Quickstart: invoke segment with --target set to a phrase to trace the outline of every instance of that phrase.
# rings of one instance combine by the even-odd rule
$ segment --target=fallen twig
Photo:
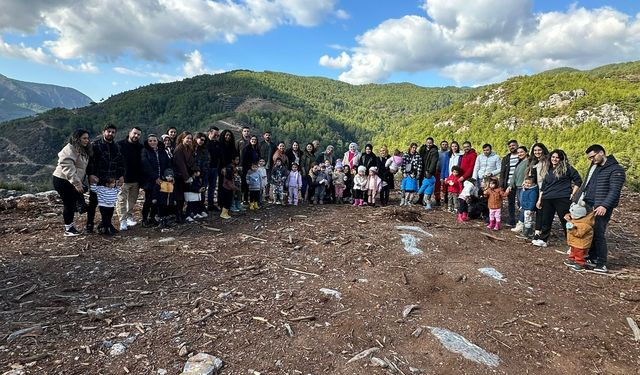
[[[479,232],[483,235],[489,238],[500,241],[504,242],[507,241],[503,238],[498,237],[484,232]]]
[[[307,320],[315,320],[316,318],[315,316],[311,315],[307,316],[302,316],[294,318],[288,319],[292,322]]]
[[[50,259],[67,258],[75,258],[80,256],[80,254],[71,254],[69,255],[63,255],[53,256],[49,256]]]
[[[321,275],[313,273],[299,270],[285,267],[282,268],[284,269],[293,272],[299,273],[312,276],[318,277]]]
[[[540,324],[526,320],[523,319],[522,321],[526,323],[536,327],[539,328],[543,328],[544,326]]]
[[[23,298],[24,297],[34,292],[37,288],[37,284],[33,284],[28,290],[22,294],[16,297],[15,300],[16,302]]]
[[[380,350],[381,349],[377,347],[373,347],[368,349],[367,349],[357,354],[347,361],[346,364],[350,364],[351,363],[364,358]]]

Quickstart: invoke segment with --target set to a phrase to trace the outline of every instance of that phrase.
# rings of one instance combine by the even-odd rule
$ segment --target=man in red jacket
[[[471,147],[471,142],[465,141],[463,144],[463,155],[460,162],[461,176],[458,181],[462,182],[468,179],[472,176],[475,163],[477,156],[477,152]]]

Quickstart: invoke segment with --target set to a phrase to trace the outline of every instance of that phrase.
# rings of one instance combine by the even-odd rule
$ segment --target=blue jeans
[[[218,168],[209,168],[208,173],[208,190],[207,194],[208,208],[210,208],[214,206],[214,191],[216,190],[217,186],[218,172]]]

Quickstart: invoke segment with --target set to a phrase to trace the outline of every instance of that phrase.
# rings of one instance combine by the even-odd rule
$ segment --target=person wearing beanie
[[[594,211],[588,212],[583,202],[571,204],[568,215],[567,213],[564,218],[567,220],[566,226],[567,232],[567,243],[570,247],[570,253],[568,258],[563,262],[571,269],[579,272],[584,270],[586,262],[585,257],[589,248],[590,248],[593,240],[593,228],[595,221]]]
[[[357,174],[354,178],[353,182],[354,206],[364,206],[364,193],[367,188],[367,184],[366,167],[361,165],[357,169]]]
[[[170,168],[165,168],[160,184],[154,187],[154,203],[158,203],[159,228],[169,228],[169,216],[173,214],[175,210],[174,182],[174,171]]]
[[[378,175],[378,168],[374,166],[369,168],[369,176],[368,174],[366,185],[368,193],[368,204],[375,207],[376,197],[382,188],[382,179]]]

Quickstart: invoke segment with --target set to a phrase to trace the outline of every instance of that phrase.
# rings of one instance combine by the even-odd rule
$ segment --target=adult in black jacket
[[[373,146],[370,144],[366,144],[365,147],[364,153],[362,153],[360,160],[360,166],[364,166],[366,169],[365,175],[367,176],[369,175],[369,171],[371,167],[375,167],[380,170],[378,163],[378,158],[373,151]],[[363,199],[367,203],[368,195],[368,191],[365,189]]]
[[[500,182],[502,189],[506,191],[511,184],[516,167],[521,160],[518,156],[518,142],[515,140],[510,140],[507,144],[509,151],[503,158],[501,163]],[[510,189],[508,196],[508,205],[509,225],[514,226],[516,223],[516,189]]]
[[[155,218],[158,211],[157,197],[161,181],[161,178],[164,174],[166,169],[171,167],[171,161],[164,149],[164,144],[160,143],[158,137],[154,134],[149,134],[141,152],[140,158],[142,166],[142,185],[145,195],[142,211],[143,226],[152,226],[159,225]],[[152,202],[156,199],[156,203]]]
[[[217,211],[220,209],[214,205],[214,193],[217,188],[217,183],[222,160],[222,155],[223,151],[221,142],[219,140],[220,133],[218,127],[212,126],[208,132],[208,136],[209,140],[207,144],[207,149],[209,156],[209,165],[207,198],[208,204],[207,206],[209,211]]]
[[[107,181],[108,178],[113,178],[117,181],[117,185],[121,187],[124,182],[124,172],[125,174],[124,160],[119,147],[114,141],[117,130],[116,126],[112,124],[108,124],[103,128],[102,137],[92,143],[93,156],[89,159],[89,163],[87,167],[87,175],[89,175],[89,184],[101,184]],[[94,222],[96,209],[98,204],[97,195],[94,191],[90,191],[89,198],[89,203],[87,211],[86,233],[94,233]],[[118,231],[111,224],[109,228],[102,228],[109,233],[115,233]]]
[[[625,172],[613,155],[606,155],[605,149],[601,145],[595,144],[586,149],[587,157],[592,163],[581,189],[581,197],[587,205],[593,208],[595,215],[594,233],[592,244],[588,254],[587,265],[595,266],[594,271],[606,273],[608,250],[606,238],[606,229],[614,208],[618,205],[622,188],[626,178]]]
[[[127,230],[129,226],[134,226],[138,223],[134,220],[133,213],[138,197],[142,173],[142,167],[140,155],[144,146],[140,143],[141,131],[140,127],[133,127],[129,132],[126,138],[117,142],[124,161],[124,182],[118,195],[116,209],[120,222],[120,231]]]
[[[301,159],[303,154],[298,142],[293,140],[291,148],[287,149],[285,153],[288,159],[289,163],[289,169],[291,168],[291,164],[295,163],[299,165],[300,165]]]
[[[431,176],[438,177],[436,175],[439,157],[438,147],[434,144],[434,140],[431,136],[426,139],[424,146],[423,144],[418,151],[422,159],[423,164],[422,169],[422,175],[418,177],[421,186],[423,178],[430,178]],[[422,204],[423,200],[423,194],[419,195],[418,204]],[[439,196],[436,197],[436,202],[439,202]]]
[[[379,151],[378,162],[378,175],[381,179],[383,181],[383,185],[380,193],[380,197],[381,205],[384,206],[388,205],[389,197],[389,193],[394,187],[394,176],[386,166],[387,161],[389,157],[388,150],[386,146],[382,146]]]

